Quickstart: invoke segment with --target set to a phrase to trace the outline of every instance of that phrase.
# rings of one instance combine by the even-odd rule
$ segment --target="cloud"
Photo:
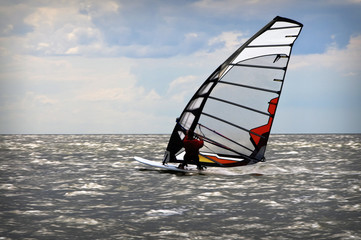
[[[29,54],[41,56],[66,55],[81,55],[86,56],[103,55],[115,55],[118,51],[117,47],[107,45],[102,30],[92,22],[96,18],[110,14],[117,14],[121,6],[115,2],[104,0],[101,4],[95,1],[73,1],[66,4],[59,4],[52,2],[45,4],[30,2],[0,7],[0,25],[0,35],[7,36],[1,40],[1,46],[7,46],[17,53],[22,54]]]
[[[193,3],[195,7],[200,9],[203,11],[211,12],[216,15],[230,16],[234,16],[238,15],[244,19],[248,19],[252,16],[252,19],[263,18],[265,14],[275,14],[271,12],[274,12],[277,8],[277,12],[281,12],[285,8],[296,1],[284,0],[245,0],[241,1],[235,0],[201,0]]]
[[[348,0],[342,1],[332,0],[328,0],[327,2],[328,4],[343,5],[356,4],[360,4],[361,2],[361,0]]]
[[[51,56],[72,55],[96,57],[101,56],[124,56],[137,58],[148,57],[167,57],[176,55],[180,53],[191,53],[198,47],[206,44],[206,39],[204,34],[177,28],[178,22],[170,22],[166,24],[167,15],[158,17],[143,6],[136,7],[129,3],[125,6],[113,1],[76,1],[61,5],[52,3],[38,7],[28,3],[0,8],[6,14],[0,27],[0,31],[9,38],[2,40],[2,45],[10,46],[15,53],[43,56]],[[20,28],[18,22],[22,22],[23,29],[26,25],[28,30],[23,33],[21,37],[13,34],[15,30]],[[17,15],[18,8],[25,14]],[[162,7],[158,6],[154,11],[161,11]],[[17,18],[11,17],[16,14]]]
[[[230,32],[223,32],[219,35],[210,39],[208,42],[209,47],[210,46],[217,46],[217,49],[221,49],[223,52],[225,49],[229,50],[233,49],[235,50],[241,46],[247,39],[248,38],[242,38],[245,34],[241,32],[232,31]]]
[[[102,38],[101,32],[95,27],[87,16],[78,13],[77,9],[72,6],[69,6],[60,8],[44,7],[36,9],[34,12],[24,19],[27,24],[33,26],[34,30],[26,36],[24,44],[26,48],[25,51],[40,55],[56,55],[79,54],[88,55],[86,54],[99,52],[105,47]]]
[[[37,95],[33,97],[34,101],[38,103],[37,104],[49,105],[53,105],[59,102],[58,101],[58,100],[53,99],[49,97],[46,95]],[[32,95],[35,94],[31,92],[27,93]]]
[[[90,16],[94,18],[94,17],[98,17],[103,16],[107,14],[118,13],[121,8],[122,8],[120,3],[113,1],[109,0],[101,1],[101,2],[93,0],[90,0],[86,1],[80,1],[79,8],[79,12],[82,14]]]
[[[161,96],[152,89],[147,89],[138,84],[137,78],[131,71],[138,63],[126,58],[95,58],[58,56],[58,57],[22,56],[17,56],[7,63],[8,73],[1,72],[0,77],[2,85],[0,92],[0,132],[5,133],[108,133],[120,132],[122,133],[167,132],[163,129],[169,120],[168,116],[170,101],[165,96]]]
[[[361,68],[358,66],[361,61],[361,35],[356,36],[351,36],[349,43],[345,49],[340,49],[336,43],[331,44],[327,49],[325,53],[321,54],[311,54],[293,57],[292,62],[293,64],[289,67],[292,69],[296,69],[309,67],[314,66],[322,67],[340,71],[347,75],[352,75],[356,72],[360,72]]]
[[[171,99],[175,101],[175,103],[182,104],[184,105],[186,100],[187,102],[189,99],[195,92],[199,87],[201,83],[199,80],[199,77],[191,75],[187,76],[183,76],[176,79],[172,81],[169,85],[167,96]]]
[[[17,17],[32,30],[27,32],[21,38],[13,36],[3,41],[15,51],[23,55],[23,53],[41,56],[73,55],[95,57],[103,56],[141,58],[159,58],[172,57],[178,55],[190,55],[197,52],[201,49],[206,50],[214,50],[224,43],[230,44],[228,40],[223,42],[219,39],[214,39],[210,46],[209,40],[222,32],[214,24],[199,20],[204,14],[198,15],[197,4],[203,4],[199,2],[186,4],[177,4],[160,1],[150,4],[141,4],[137,2],[118,2],[107,0],[100,2],[95,1],[73,1],[66,4],[59,4],[50,1],[47,5],[29,2],[4,8],[13,14],[21,5],[22,12],[27,13]],[[8,18],[4,20],[3,32],[8,32],[15,26]],[[240,34],[233,31],[228,31],[228,35],[220,36],[236,39],[232,34]],[[211,6],[217,7],[218,1],[212,2]]]
[[[33,29],[31,25],[29,25],[23,21],[24,16],[26,17],[29,13],[29,8],[25,4],[21,4],[5,6],[1,6],[1,3],[0,6],[0,37],[17,36],[23,36],[28,33],[32,31]]]
[[[300,5],[298,5],[299,2],[295,0],[245,0],[241,1],[237,0],[200,0],[194,2],[193,5],[197,8],[204,10],[202,11],[212,12],[215,14],[227,15],[231,15],[235,14],[242,15],[243,18],[247,18],[252,17],[252,19],[263,17],[264,15],[269,13],[274,14],[273,12],[283,12],[284,9],[295,8],[295,6],[300,6],[309,8],[320,7],[324,8],[326,6],[331,4],[336,6],[349,5],[359,5],[361,2],[360,0],[348,0],[342,1],[334,0],[312,1],[305,1]]]

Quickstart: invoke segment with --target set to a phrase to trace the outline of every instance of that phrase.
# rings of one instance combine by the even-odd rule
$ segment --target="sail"
[[[184,152],[182,141],[185,135],[185,131],[190,129],[194,130],[196,136],[202,136],[205,143],[200,152],[200,162],[204,165],[226,167],[252,164],[263,160],[268,140],[279,101],[292,48],[294,43],[301,31],[303,25],[293,20],[281,17],[276,17],[234,52],[224,63],[220,65],[200,87],[191,99],[178,119],[171,136],[165,153],[164,162],[179,162],[183,160]]]

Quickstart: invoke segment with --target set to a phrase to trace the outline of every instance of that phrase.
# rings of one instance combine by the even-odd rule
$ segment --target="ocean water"
[[[133,155],[161,161],[169,136],[165,135],[0,135],[0,239],[361,239],[361,135],[271,135],[266,157],[268,161],[250,166],[233,168],[209,168],[203,174],[179,174],[153,169],[134,161]]]

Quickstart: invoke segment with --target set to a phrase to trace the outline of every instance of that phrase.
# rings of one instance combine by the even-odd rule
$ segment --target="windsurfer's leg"
[[[202,167],[199,161],[199,156],[198,156],[194,158],[196,159],[195,160],[197,167],[198,170],[202,170]]]
[[[185,154],[183,159],[183,163],[180,163],[178,167],[178,168],[183,169],[184,169],[185,166],[188,166],[187,162],[188,164],[188,160],[189,156],[188,158],[187,154]]]

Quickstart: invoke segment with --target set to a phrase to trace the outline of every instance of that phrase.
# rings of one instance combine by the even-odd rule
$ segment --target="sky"
[[[61,0],[57,1],[45,0],[0,0],[0,134],[118,134],[159,133],[170,134],[177,118],[195,91],[221,63],[249,38],[276,16],[291,18],[304,24],[304,28],[295,43],[273,127],[272,133],[361,133],[361,0],[181,0],[118,0]]]

